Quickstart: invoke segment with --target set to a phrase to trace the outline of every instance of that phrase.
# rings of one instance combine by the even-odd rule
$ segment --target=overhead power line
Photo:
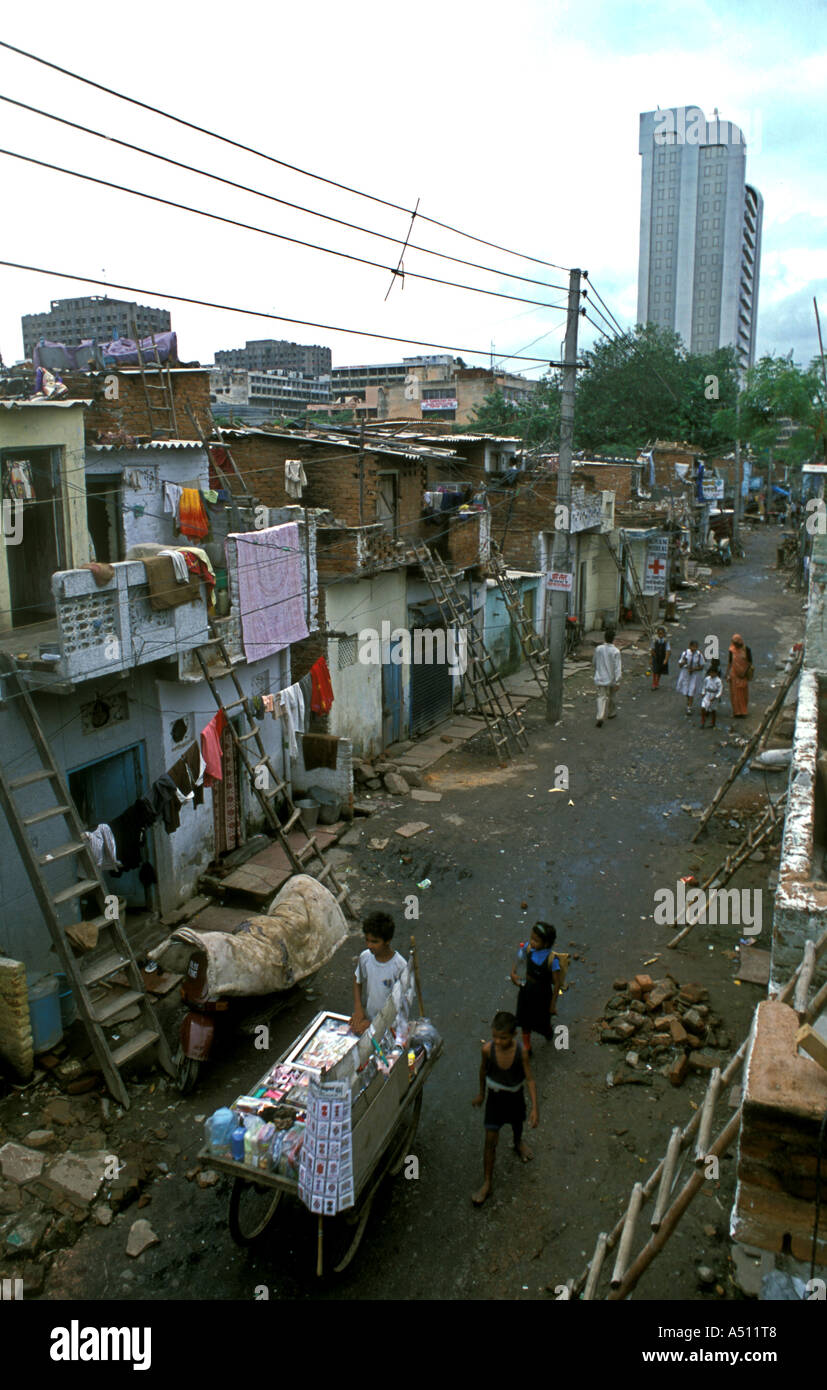
[[[98,82],[0,39],[0,47],[119,99],[192,130],[301,175],[412,216],[414,210],[384,198],[358,189],[283,160],[192,122]],[[475,242],[534,263],[566,271],[570,268],[510,248],[466,232],[450,224],[420,213],[420,220]]]
[[[230,305],[143,287],[21,263],[0,259],[0,266],[54,277],[155,298],[228,312],[310,328],[414,346],[433,348],[446,352],[490,357],[490,348],[480,349],[414,339],[294,318],[265,311]],[[518,354],[511,359],[544,364],[548,359],[541,357],[530,357]],[[561,364],[547,363],[553,367]]]
[[[60,173],[195,215],[302,247],[348,260],[352,262],[396,274],[395,268],[350,253],[310,242],[220,214],[200,209],[157,195],[149,193],[0,147],[0,154],[43,168]],[[418,272],[404,272],[409,277],[444,286],[546,308],[551,307],[546,301],[536,301],[502,292],[445,280]],[[549,286],[553,289],[564,288],[560,286]]]
[[[393,236],[277,196],[268,192],[187,163],[49,112],[0,93],[1,101],[83,133],[175,167],[291,209],[400,246],[406,245],[402,238]],[[408,241],[409,249],[505,278],[550,289],[545,281],[492,267]]]
[[[617,319],[586,273],[584,272],[585,277],[591,290],[607,312],[620,334],[623,335],[624,331]]]

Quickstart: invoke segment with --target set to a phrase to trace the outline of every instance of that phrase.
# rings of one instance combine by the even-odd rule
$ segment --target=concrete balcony
[[[29,687],[65,692],[84,682],[160,660],[172,659],[208,640],[206,600],[198,602],[158,611],[151,608],[144,564],[138,560],[115,563],[113,577],[105,586],[98,587],[91,571],[84,569],[55,572],[51,584],[55,605],[54,621],[4,634],[0,641],[3,649],[15,657],[17,669]]]

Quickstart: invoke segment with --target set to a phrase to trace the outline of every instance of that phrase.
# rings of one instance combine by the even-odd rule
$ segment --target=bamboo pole
[[[715,885],[710,896],[710,904],[716,894],[733,876],[754,850],[774,834],[779,822],[778,808],[786,798],[786,792],[774,803],[770,803],[756,826],[752,827],[745,838],[740,842],[733,855],[727,854],[723,862],[704,881],[700,886],[700,891],[705,892],[711,885]],[[667,949],[674,949],[691,931],[698,924],[703,906],[699,905],[694,917],[667,944]]]
[[[815,952],[815,944],[812,940],[808,940],[805,945],[804,956],[795,988],[793,1002],[793,1008],[802,1020],[807,1011],[810,988],[816,963]]]
[[[620,1286],[627,1265],[637,1219],[643,1200],[643,1187],[639,1182],[634,1185],[626,1214],[614,1268],[611,1278],[611,1284],[613,1288]]]
[[[316,1273],[317,1277],[321,1277],[323,1273],[323,1217],[320,1213],[318,1217],[317,1238],[317,1254]]]
[[[702,1169],[696,1169],[690,1176],[680,1193],[666,1214],[659,1231],[653,1236],[634,1261],[620,1284],[609,1292],[608,1301],[624,1300],[634,1288],[645,1271],[663,1247],[686,1210],[706,1179]],[[710,1156],[719,1157],[726,1152],[736,1137],[740,1123],[741,1111],[740,1106],[716,1140],[709,1152]]]
[[[606,1232],[600,1232],[591,1264],[589,1268],[588,1277],[583,1296],[583,1301],[593,1301],[595,1291],[608,1248],[608,1240]]]
[[[827,1003],[827,981],[813,998],[808,1007],[804,1016],[804,1021],[811,1023],[820,1015]]]
[[[701,1109],[701,1118],[696,1146],[695,1159],[696,1165],[704,1165],[707,1155],[707,1148],[711,1134],[715,1107],[721,1087],[721,1071],[717,1067],[713,1069]]]
[[[748,1036],[742,1042],[727,1064],[722,1075],[722,1087],[729,1084],[743,1063],[749,1041]],[[660,1180],[665,1159],[661,1159],[644,1184],[643,1189],[644,1200],[649,1198]],[[681,1142],[682,1146],[691,1139],[700,1122],[700,1109],[694,1113],[681,1133]],[[619,1219],[607,1239],[607,1250],[613,1249],[622,1232],[625,1220],[625,1212]],[[587,1265],[574,1285],[577,1292],[584,1287],[588,1274]],[[825,934],[825,944],[827,944],[827,934]]]
[[[675,1171],[681,1147],[681,1131],[679,1126],[674,1126],[665,1157],[663,1161],[660,1181],[654,1209],[650,1223],[652,1231],[657,1231],[660,1227],[674,1178]]]

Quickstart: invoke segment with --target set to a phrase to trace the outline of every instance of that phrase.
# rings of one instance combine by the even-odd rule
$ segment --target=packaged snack
[[[279,1172],[288,1179],[296,1180],[298,1175],[299,1162],[305,1134],[305,1124],[296,1123],[291,1130],[286,1133],[282,1147],[279,1168]]]

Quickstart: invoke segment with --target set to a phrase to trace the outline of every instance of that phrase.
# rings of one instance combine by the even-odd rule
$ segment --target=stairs
[[[28,732],[40,769],[20,777],[10,777],[7,762],[0,763],[0,800],[63,969],[111,1095],[126,1109],[131,1102],[120,1068],[143,1052],[152,1050],[161,1066],[173,1077],[175,1073],[167,1044],[121,922],[122,904],[108,889],[87,845],[78,814],[42,729],[29,692],[19,679],[11,659],[3,655],[0,662],[5,708],[14,705]],[[115,1047],[106,1035],[113,1018],[129,1005],[139,1006],[139,1033]],[[33,843],[33,826],[38,839],[51,832],[69,837],[49,850]],[[128,988],[106,982],[121,971],[127,975]],[[93,938],[98,944],[77,956],[75,946]],[[60,888],[57,883],[66,879],[66,868],[76,870],[76,880]],[[95,904],[92,917],[82,917],[83,900]],[[21,755],[18,743],[10,756],[17,760]]]

